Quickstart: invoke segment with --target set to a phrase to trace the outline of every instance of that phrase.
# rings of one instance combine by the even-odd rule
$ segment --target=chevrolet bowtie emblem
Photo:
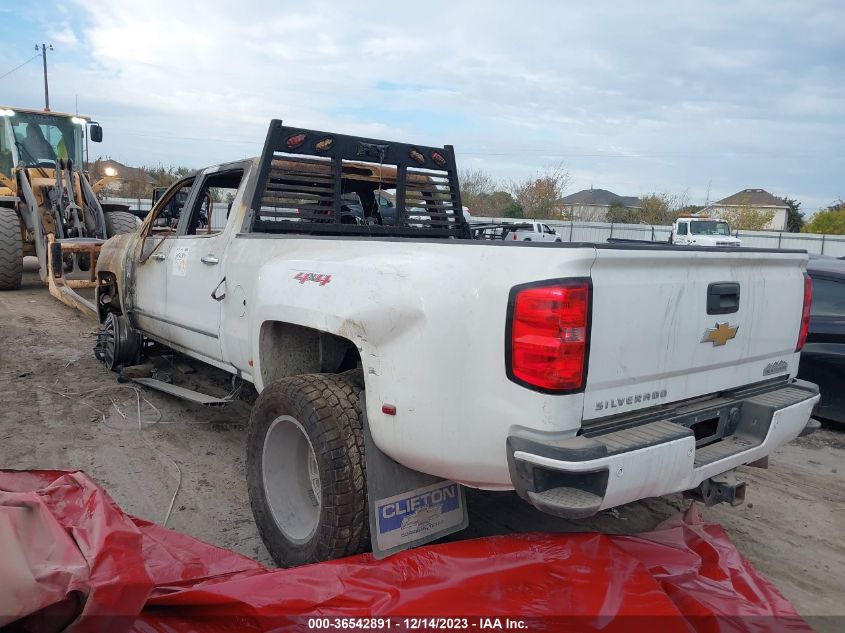
[[[735,338],[738,330],[738,326],[732,326],[726,322],[721,323],[717,322],[715,328],[709,328],[705,331],[700,343],[712,342],[713,346],[724,346],[728,340]]]

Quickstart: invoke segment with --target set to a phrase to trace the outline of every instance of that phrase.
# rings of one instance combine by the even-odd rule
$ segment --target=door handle
[[[162,253],[156,253],[153,255],[153,259],[160,261],[162,261],[166,259],[166,254]]]
[[[219,263],[219,258],[214,255],[210,254],[201,257],[201,262],[208,265],[215,265]]]

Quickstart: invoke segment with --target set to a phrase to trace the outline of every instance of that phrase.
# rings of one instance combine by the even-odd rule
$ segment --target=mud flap
[[[364,413],[364,426],[369,520],[372,551],[376,559],[382,559],[409,548],[425,544],[468,527],[468,519],[464,489],[460,484],[406,468],[383,453],[374,443]]]

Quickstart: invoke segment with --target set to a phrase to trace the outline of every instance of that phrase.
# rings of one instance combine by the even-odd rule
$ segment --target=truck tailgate
[[[799,355],[795,351],[801,322],[806,255],[799,252],[766,252],[747,250],[736,252],[669,249],[599,248],[591,271],[593,295],[589,361],[583,416],[585,421],[695,397],[797,373]]]

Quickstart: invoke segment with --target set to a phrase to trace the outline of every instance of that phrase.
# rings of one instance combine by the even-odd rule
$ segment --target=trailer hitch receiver
[[[709,507],[721,502],[726,502],[733,506],[741,505],[745,499],[746,483],[737,478],[735,471],[729,471],[703,481],[696,489],[688,491],[688,495]]]

